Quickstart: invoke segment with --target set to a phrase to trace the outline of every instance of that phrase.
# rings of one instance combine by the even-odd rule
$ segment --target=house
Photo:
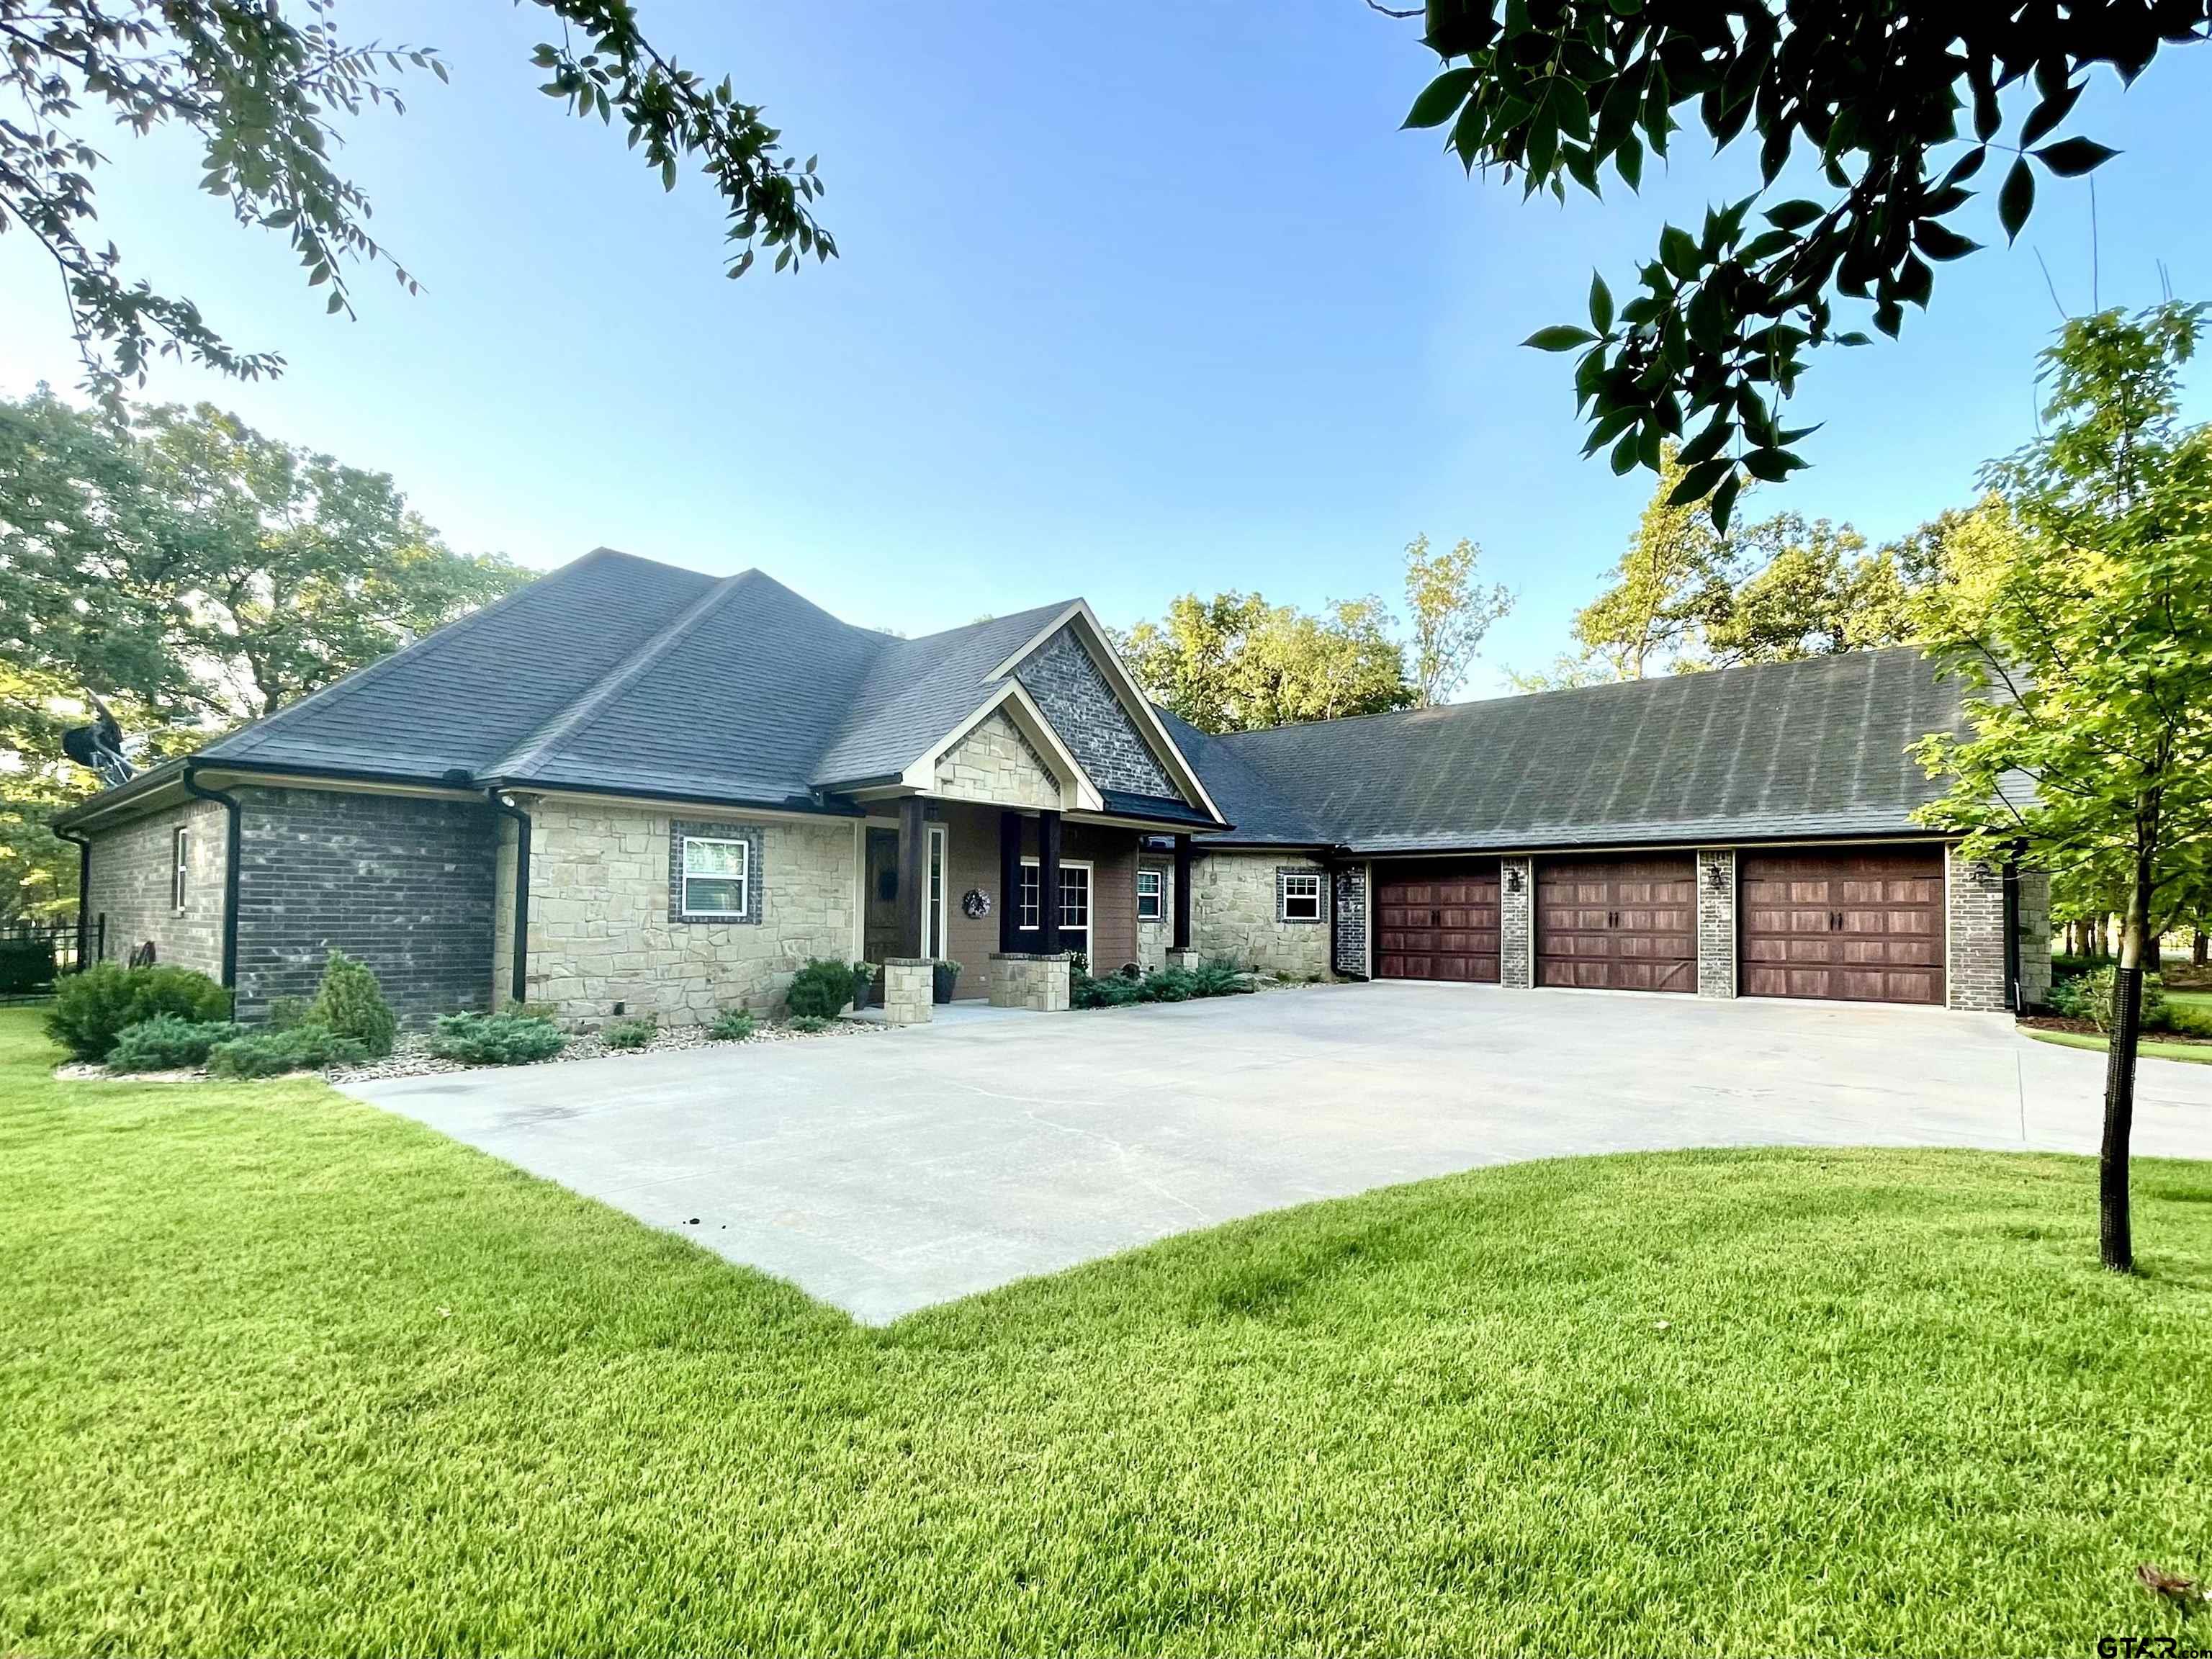
[[[520,1001],[577,1022],[648,1012],[683,1024],[737,1003],[773,1010],[797,967],[817,957],[882,963],[894,1012],[924,1018],[929,963],[957,963],[957,995],[1031,1006],[1064,1006],[1070,952],[1096,969],[1224,958],[1290,975],[1911,1002],[1991,1011],[2039,998],[2048,963],[2046,885],[2035,872],[1975,867],[1909,816],[1935,793],[1905,745],[1960,722],[1959,694],[1911,650],[1876,652],[1213,737],[1151,706],[1079,599],[908,641],[847,624],[756,570],[722,580],[604,549],[198,752],[94,797],[56,822],[84,850],[82,925],[94,955],[152,951],[232,983],[242,1018],[312,991],[331,946],[369,962],[404,1018]]]

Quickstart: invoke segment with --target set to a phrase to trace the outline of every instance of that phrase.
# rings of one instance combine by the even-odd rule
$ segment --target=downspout
[[[90,965],[88,957],[89,937],[89,884],[92,858],[92,843],[89,836],[77,830],[54,828],[53,832],[58,837],[77,846],[80,854],[79,888],[76,922],[76,968],[80,972]]]
[[[528,952],[527,935],[532,830],[530,814],[505,799],[497,787],[486,789],[486,800],[495,812],[516,824],[515,879],[513,908],[510,1000],[518,1006],[526,1002]]]
[[[182,774],[182,784],[186,794],[224,806],[227,818],[221,983],[235,994],[237,956],[237,929],[241,870],[241,804],[234,795],[201,785],[188,762]]]
[[[2020,850],[2015,847],[2002,869],[2002,898],[2003,955],[2006,1006],[2019,1015],[2027,1013],[2021,994],[2022,963],[2020,933]]]

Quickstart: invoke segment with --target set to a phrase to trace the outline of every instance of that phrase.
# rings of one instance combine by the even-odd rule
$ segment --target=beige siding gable
[[[1017,807],[1060,809],[1063,798],[1057,779],[1034,747],[1002,710],[990,714],[942,757],[935,767],[935,793],[943,797]]]

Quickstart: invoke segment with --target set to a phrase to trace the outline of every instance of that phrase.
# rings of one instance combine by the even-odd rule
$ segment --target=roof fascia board
[[[1101,811],[1105,807],[1102,793],[1025,689],[1017,680],[1005,679],[992,696],[905,769],[900,781],[908,788],[925,794],[936,793],[935,769],[939,760],[994,714],[1004,711],[1019,732],[1042,752],[1057,774],[1063,794],[1063,811]]]
[[[862,815],[854,811],[826,804],[818,809],[798,808],[786,802],[771,805],[733,799],[679,794],[647,794],[620,790],[597,790],[577,785],[538,786],[520,780],[496,784],[503,792],[538,802],[568,800],[587,801],[596,805],[630,806],[662,811],[676,806],[798,823],[853,822]]]
[[[986,677],[990,679],[1002,679],[1062,628],[1079,620],[1085,625],[1077,637],[1103,674],[1122,708],[1148,736],[1158,755],[1171,763],[1182,784],[1218,823],[1229,822],[1207,792],[1197,771],[1174,741],[1111,644],[1103,628],[1086,601],[1078,599]]]

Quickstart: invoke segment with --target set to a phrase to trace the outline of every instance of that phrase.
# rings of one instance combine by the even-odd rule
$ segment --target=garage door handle
[[[1440,926],[1440,910],[1432,909],[1431,915],[1431,927],[1435,927]]]
[[[1841,913],[1830,913],[1829,922],[1831,931],[1840,931],[1842,925],[1842,919]]]
[[[1607,925],[1608,928],[1618,928],[1620,925],[1618,911],[1609,911],[1608,915]]]

